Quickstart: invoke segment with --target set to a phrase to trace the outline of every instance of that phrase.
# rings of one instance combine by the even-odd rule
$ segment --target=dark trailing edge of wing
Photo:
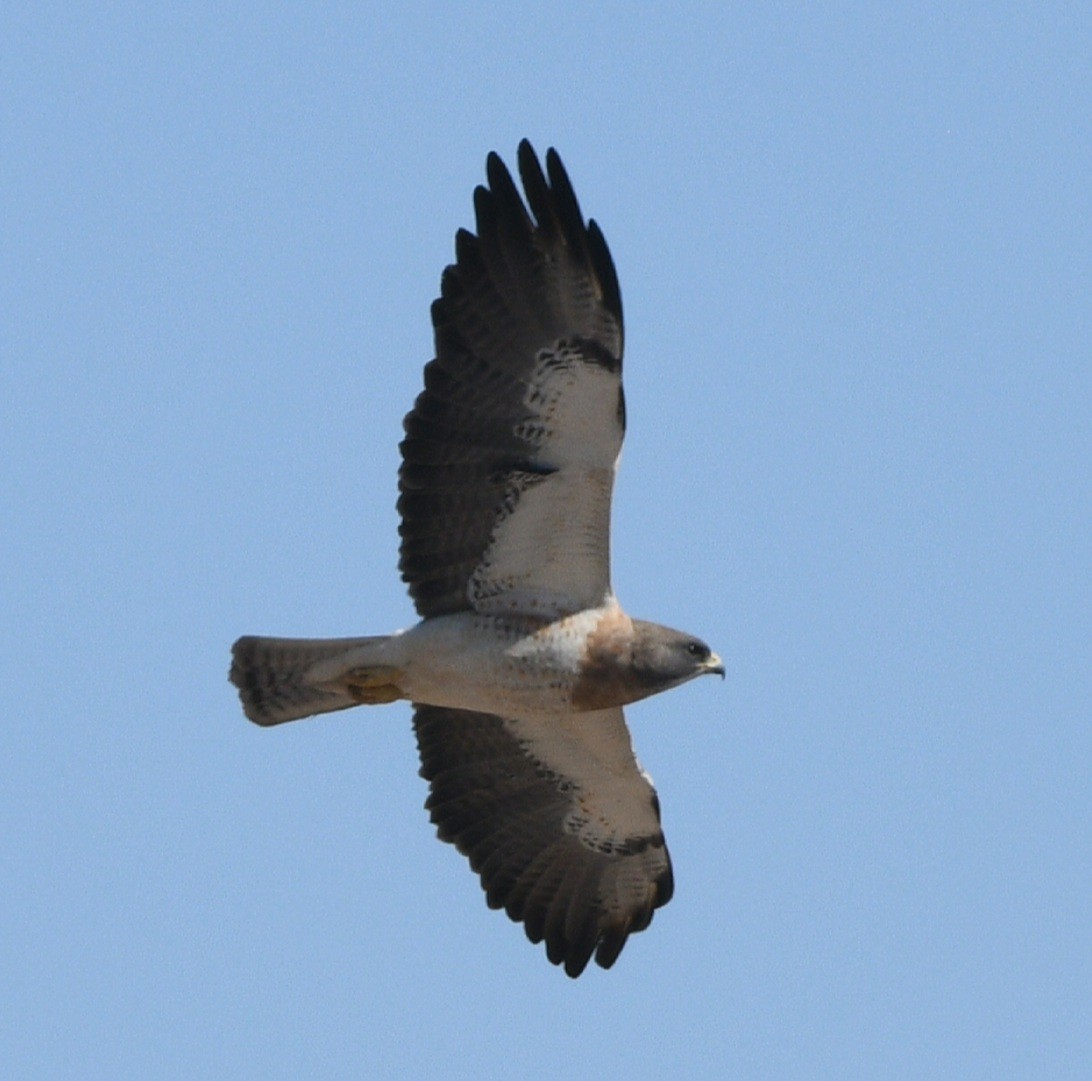
[[[619,955],[629,935],[648,928],[656,908],[670,901],[674,883],[662,832],[629,838],[592,849],[565,828],[579,793],[572,782],[553,773],[529,755],[496,715],[416,705],[414,723],[421,760],[420,774],[431,783],[426,807],[441,839],[456,845],[479,875],[489,907],[505,910],[513,921],[522,922],[532,943],[545,942],[548,959],[572,977],[579,976],[593,956],[599,965],[608,969]],[[644,897],[623,909],[609,901],[620,878],[628,882],[642,873],[648,876]],[[657,821],[660,808],[654,792],[649,795]]]

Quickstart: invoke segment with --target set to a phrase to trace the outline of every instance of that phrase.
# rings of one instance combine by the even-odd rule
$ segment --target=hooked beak
[[[703,662],[701,674],[715,674],[725,678],[725,668],[719,656],[712,652],[709,657]]]

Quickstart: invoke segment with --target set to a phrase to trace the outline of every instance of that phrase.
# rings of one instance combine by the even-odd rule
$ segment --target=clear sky
[[[0,21],[0,665],[5,694],[0,783],[1,1062],[6,1077],[1051,1078],[1092,1077],[1092,273],[1092,18],[1082,4],[211,4],[7,5]],[[629,710],[639,757],[658,781],[677,895],[609,971],[570,981],[484,900],[462,857],[432,837],[405,704],[263,730],[245,722],[225,673],[238,634],[332,635],[387,632],[414,619],[396,570],[396,443],[432,349],[428,310],[491,148],[512,160],[520,137],[560,149],[586,213],[601,223],[618,265],[626,311],[629,431],[615,504],[615,587],[628,611],[701,634],[726,658],[727,681],[704,680]]]

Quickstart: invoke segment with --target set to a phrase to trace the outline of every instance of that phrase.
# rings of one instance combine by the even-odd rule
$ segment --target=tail
[[[341,639],[285,639],[248,636],[239,639],[233,646],[230,680],[238,689],[246,717],[260,725],[267,726],[359,705],[393,701],[403,696],[397,685],[398,670],[387,666],[366,663],[368,656],[389,640],[385,636]]]

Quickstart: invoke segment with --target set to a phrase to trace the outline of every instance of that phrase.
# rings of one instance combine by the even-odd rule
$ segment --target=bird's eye
[[[690,656],[700,659],[704,659],[708,654],[708,649],[703,644],[696,642],[691,642],[687,644],[687,651]]]

